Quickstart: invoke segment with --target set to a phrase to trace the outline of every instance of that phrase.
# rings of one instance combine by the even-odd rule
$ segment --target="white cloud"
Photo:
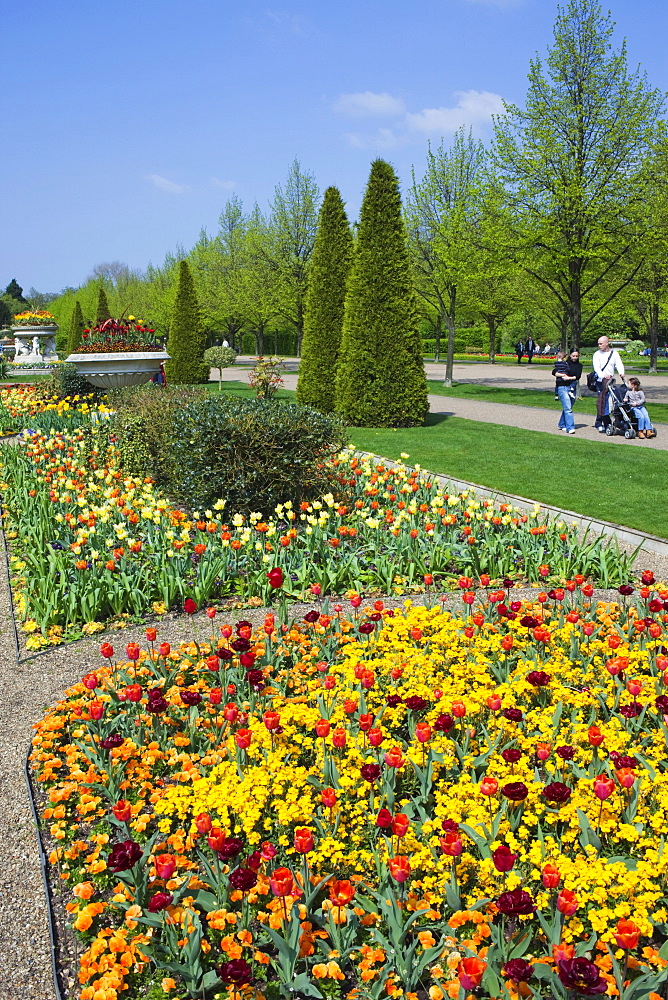
[[[400,145],[404,145],[407,141],[406,137],[398,135],[391,129],[385,128],[381,128],[372,133],[361,133],[351,132],[345,133],[345,137],[351,146],[356,148],[376,150],[376,151],[393,149]]]
[[[417,113],[407,113],[406,124],[409,129],[425,133],[435,133],[441,135],[452,134],[460,127],[469,125],[474,128],[479,125],[485,125],[491,122],[492,115],[502,114],[504,110],[503,100],[500,95],[491,92],[471,90],[454,92],[458,103],[453,107],[426,108]]]
[[[182,194],[187,192],[191,189],[187,186],[178,184],[156,174],[149,174],[146,179],[150,180],[153,185],[158,189],[167,193],[174,194]]]
[[[397,116],[404,113],[405,107],[403,101],[387,93],[375,93],[370,91],[356,93],[342,94],[333,102],[333,108],[335,112],[355,117],[378,116]]]
[[[236,188],[237,182],[233,180],[222,180],[216,177],[211,177],[211,183],[215,186],[224,190],[232,190]]]

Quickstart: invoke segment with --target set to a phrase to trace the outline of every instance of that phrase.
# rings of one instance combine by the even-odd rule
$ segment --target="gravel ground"
[[[2,892],[0,899],[0,966],[3,970],[0,1000],[56,1000],[52,983],[51,956],[46,907],[40,871],[39,851],[22,769],[33,726],[48,706],[59,699],[66,688],[100,663],[99,649],[102,634],[65,646],[58,647],[17,665],[17,661],[5,564],[2,558],[0,565],[0,862]],[[171,614],[157,622],[159,640],[175,645],[192,637],[194,624],[186,616]],[[649,553],[638,558],[638,569],[652,569],[658,579],[668,580],[668,558]],[[144,642],[144,626],[103,634],[119,651],[129,641]],[[245,619],[260,623],[265,611],[245,608],[219,616],[217,622]],[[209,634],[209,621],[197,615],[199,634],[202,640]],[[531,598],[536,590],[513,590],[513,599]],[[618,595],[613,591],[596,591],[595,598],[614,600]],[[294,606],[293,615],[301,615],[313,608],[312,604]],[[384,599],[386,606],[401,606],[406,598]],[[460,605],[456,595],[448,595],[447,608]]]

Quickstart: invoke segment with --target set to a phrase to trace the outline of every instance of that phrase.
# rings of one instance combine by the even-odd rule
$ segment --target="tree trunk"
[[[496,339],[497,327],[496,318],[491,315],[486,316],[489,334],[489,360],[493,365],[495,362],[496,348]]]
[[[582,329],[582,287],[581,283],[582,261],[578,257],[569,262],[570,281],[569,284],[569,303],[571,338],[571,349],[575,349],[579,350],[580,346]]]
[[[650,350],[649,373],[657,373],[658,329],[659,331],[659,304],[656,299],[651,303],[650,310]]]
[[[254,332],[256,345],[256,353],[258,357],[262,357],[264,354],[264,324],[259,324]]]
[[[449,307],[446,314],[446,318],[448,331],[448,337],[446,367],[443,386],[451,386],[453,382],[454,356],[455,325],[456,307],[456,287],[451,287],[449,291]]]

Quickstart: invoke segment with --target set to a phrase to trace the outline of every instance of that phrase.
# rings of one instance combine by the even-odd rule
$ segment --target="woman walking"
[[[572,370],[568,359],[563,351],[557,351],[552,375],[556,378],[556,392],[562,407],[562,412],[558,424],[559,428],[571,435],[575,434],[574,421],[572,411],[574,396],[574,387],[577,382],[577,376]]]

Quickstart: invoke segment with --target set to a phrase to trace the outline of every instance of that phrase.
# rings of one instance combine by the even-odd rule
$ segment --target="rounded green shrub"
[[[192,509],[207,507],[218,499],[225,499],[228,511],[271,513],[277,504],[290,500],[295,503],[314,498],[334,488],[335,478],[327,460],[339,451],[348,438],[340,419],[297,404],[266,400],[253,400],[216,396],[191,402],[175,414],[171,425],[170,478],[167,488],[172,497]]]

